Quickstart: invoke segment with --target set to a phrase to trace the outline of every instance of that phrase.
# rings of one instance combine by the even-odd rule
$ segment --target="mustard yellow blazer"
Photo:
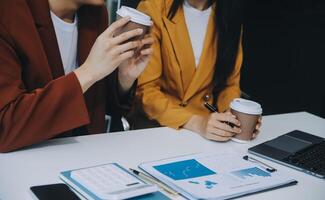
[[[137,91],[137,97],[144,111],[150,119],[156,120],[162,125],[178,129],[184,125],[193,115],[208,115],[209,111],[204,106],[204,96],[208,95],[212,96],[212,83],[217,53],[217,42],[215,37],[213,13],[210,17],[203,50],[198,67],[196,69],[195,59],[182,8],[178,11],[173,19],[169,20],[167,17],[168,12],[173,0],[142,0],[139,5],[138,9],[152,17],[154,24],[152,31],[152,35],[155,40],[153,47],[154,52],[149,64],[139,79],[139,85]],[[240,44],[239,51],[234,72],[228,81],[228,87],[218,96],[217,105],[220,111],[224,111],[229,108],[229,103],[235,98],[240,97],[240,89],[239,85],[240,77],[240,70],[242,62],[242,48]],[[212,98],[209,99],[210,103],[212,103]]]

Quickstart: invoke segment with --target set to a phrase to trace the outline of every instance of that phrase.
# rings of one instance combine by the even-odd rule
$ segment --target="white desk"
[[[222,143],[207,141],[196,134],[185,130],[177,131],[167,128],[159,128],[112,134],[102,134],[96,135],[54,140],[43,143],[24,150],[6,154],[0,154],[0,200],[18,200],[31,199],[29,195],[29,187],[33,185],[47,184],[60,182],[58,176],[61,171],[77,168],[112,162],[117,162],[121,164],[125,167],[135,167],[141,162],[176,156],[185,154],[201,152],[221,151],[230,148],[237,152],[245,153],[249,147],[265,141],[290,131],[297,129],[325,137],[325,119],[304,112],[289,114],[268,116],[264,117],[261,133],[257,139],[248,144],[239,144],[232,142]],[[262,160],[273,166],[299,181],[298,185],[258,194],[242,198],[240,199],[253,199],[272,200],[285,199],[298,200],[300,199],[321,200],[325,199],[325,181],[268,161]]]

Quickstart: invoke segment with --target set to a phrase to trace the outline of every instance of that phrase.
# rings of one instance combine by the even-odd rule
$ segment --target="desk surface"
[[[228,149],[245,154],[249,147],[263,142],[290,131],[297,129],[325,137],[325,119],[304,112],[288,114],[267,116],[263,118],[263,125],[261,133],[257,139],[248,144],[240,144],[232,142],[222,143],[207,141],[196,134],[186,130],[177,131],[167,128],[160,128],[110,134],[105,134],[52,140],[34,146],[30,148],[12,153],[4,154],[0,154],[0,200],[18,200],[31,199],[29,192],[29,187],[33,185],[47,184],[60,182],[59,172],[69,169],[84,167],[100,164],[113,162],[117,162],[126,167],[135,167],[141,162],[154,160],[192,153],[218,151],[222,151]],[[325,181],[268,161],[264,160],[267,163],[286,173],[289,176],[299,181],[298,185],[268,192],[258,194],[241,198],[242,199],[261,199],[265,200],[284,199],[284,198],[293,200],[306,199],[324,199],[325,193]]]

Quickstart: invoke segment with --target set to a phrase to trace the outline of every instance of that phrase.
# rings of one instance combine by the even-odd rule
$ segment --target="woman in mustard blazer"
[[[185,128],[198,133],[208,139],[219,141],[229,140],[233,135],[241,132],[240,123],[228,110],[230,102],[235,98],[240,97],[240,70],[243,59],[241,41],[241,7],[238,0],[142,0],[138,7],[139,10],[151,16],[154,22],[152,36],[156,40],[153,46],[153,55],[149,64],[139,80],[137,95],[144,111],[150,119],[158,121],[161,125],[176,128]],[[204,106],[205,101],[215,105],[219,111],[211,114]],[[223,122],[230,122],[238,126],[232,127]],[[201,40],[203,44],[197,44],[196,39]],[[198,52],[201,47],[202,51]]]

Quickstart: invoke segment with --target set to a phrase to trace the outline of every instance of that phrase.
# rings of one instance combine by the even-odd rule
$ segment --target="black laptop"
[[[310,174],[320,178],[325,178],[325,139],[320,137],[309,134],[301,131],[296,130],[276,138],[248,149],[249,153],[251,153],[262,157],[285,165],[293,168]]]

